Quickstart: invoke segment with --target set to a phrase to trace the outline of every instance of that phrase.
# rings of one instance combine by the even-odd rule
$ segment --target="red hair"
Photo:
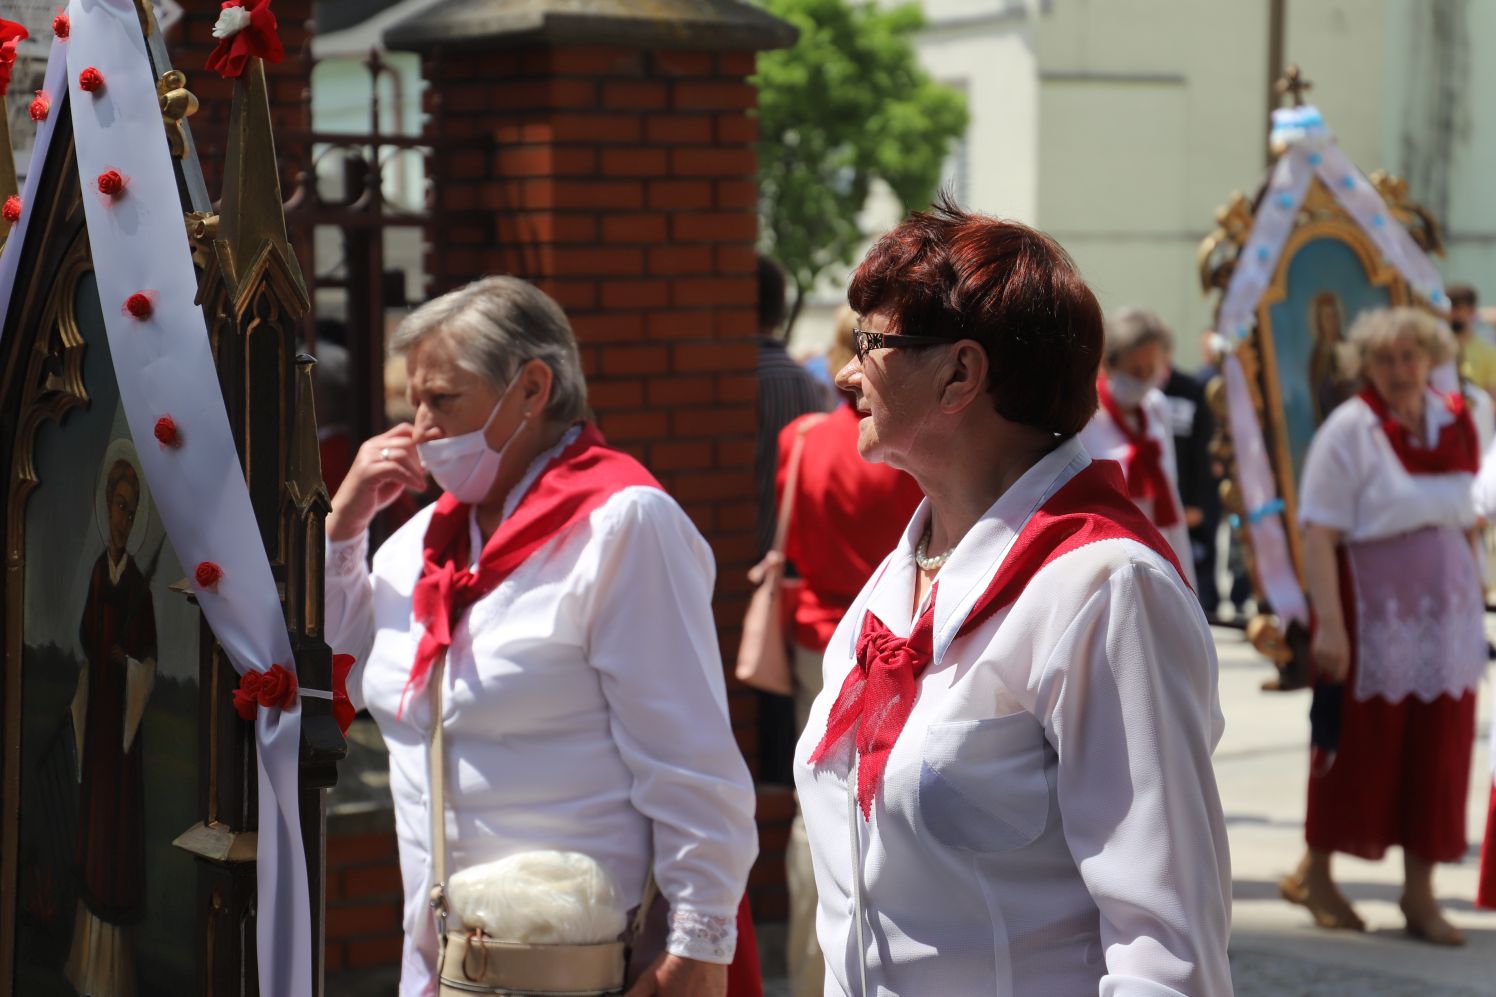
[[[928,212],[917,212],[876,242],[853,275],[847,299],[859,315],[884,314],[891,332],[975,341],[985,349],[990,365],[989,386],[997,412],[1010,421],[1067,436],[1080,432],[1097,410],[1096,382],[1105,329],[1099,304],[1068,255],[1052,238],[1026,225],[965,212],[944,196]]]

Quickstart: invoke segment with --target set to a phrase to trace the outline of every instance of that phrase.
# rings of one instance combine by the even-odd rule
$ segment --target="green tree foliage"
[[[762,0],[763,8],[798,27],[801,36],[794,48],[760,54],[755,82],[759,90],[758,174],[760,187],[761,238],[764,248],[784,266],[795,288],[789,323],[798,315],[804,295],[829,268],[848,266],[865,238],[857,220],[875,178],[888,184],[906,211],[927,206],[934,194],[951,144],[967,127],[966,99],[962,93],[932,80],[916,61],[911,38],[925,21],[916,3],[886,9],[862,0]]]

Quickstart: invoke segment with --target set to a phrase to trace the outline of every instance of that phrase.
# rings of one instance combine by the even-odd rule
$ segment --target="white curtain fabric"
[[[1438,307],[1448,306],[1440,278],[1430,261],[1391,213],[1379,193],[1335,145],[1317,109],[1313,106],[1275,110],[1273,139],[1284,146],[1253,219],[1251,232],[1239,255],[1218,313],[1216,332],[1233,348],[1248,337],[1255,325],[1255,311],[1274,274],[1312,179],[1317,176],[1418,295]],[[1307,601],[1293,569],[1283,519],[1284,509],[1268,459],[1262,431],[1239,360],[1229,352],[1223,364],[1230,426],[1246,514],[1244,524],[1250,533],[1260,582],[1272,607],[1285,625],[1293,621],[1308,622]]]
[[[237,455],[201,309],[195,303],[197,284],[149,59],[133,0],[73,0],[66,10],[72,21],[71,38],[53,44],[45,79],[54,103],[53,114],[40,125],[23,196],[23,213],[0,260],[0,323],[14,290],[18,262],[63,91],[71,101],[79,173],[100,298],[122,402],[140,460],[172,545],[187,569],[207,560],[221,566],[224,575],[215,590],[195,593],[214,633],[238,672],[279,664],[295,670],[288,633]],[[297,805],[300,704],[285,710],[260,709],[256,722],[259,794],[257,931],[260,992],[265,997],[310,997],[312,945],[307,877]],[[111,199],[97,193],[96,176],[113,168],[129,179],[124,195]],[[168,414],[181,430],[182,446],[166,449],[153,438],[156,420]],[[142,322],[123,311],[126,298],[142,290],[154,299],[154,315]],[[78,74],[90,66],[102,73],[105,87],[90,94],[78,87]]]

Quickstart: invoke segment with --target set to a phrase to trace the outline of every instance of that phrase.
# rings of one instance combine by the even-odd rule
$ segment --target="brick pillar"
[[[697,16],[662,19],[636,11],[651,5],[599,0],[582,16],[568,0],[529,3],[529,17],[507,15],[504,0],[480,4],[450,0],[389,31],[388,46],[421,52],[428,89],[426,135],[459,146],[443,148],[429,162],[433,214],[427,265],[433,295],[486,274],[511,273],[533,280],[564,306],[578,335],[598,422],[609,440],[641,458],[686,510],[715,551],[719,573],[714,605],[724,660],[731,666],[748,593],[745,573],[756,553],[754,479],[757,194],[753,73],[756,51],[792,44],[794,29],[738,0],[696,0]],[[755,698],[729,680],[733,725],[747,758],[756,759]],[[758,870],[754,879],[780,891],[759,912],[782,916],[782,876]],[[782,851],[782,828],[766,828],[764,858],[771,870]],[[760,811],[784,824],[786,807],[772,802]]]
[[[233,84],[204,65],[217,43],[210,33],[219,13],[219,3],[182,2],[183,16],[165,35],[174,66],[188,75],[187,87],[200,99],[200,109],[189,119],[210,195],[216,202],[221,192],[221,181]],[[275,0],[274,8],[286,57],[281,63],[265,64],[284,195],[291,196],[297,174],[306,169],[306,146],[300,135],[311,128],[307,115],[310,74],[309,47],[313,0]]]

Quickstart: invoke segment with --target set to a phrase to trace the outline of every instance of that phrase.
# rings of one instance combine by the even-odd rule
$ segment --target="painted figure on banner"
[[[1345,376],[1345,365],[1341,356],[1345,331],[1344,308],[1340,298],[1334,291],[1326,290],[1315,294],[1311,301],[1307,325],[1313,333],[1309,375],[1313,392],[1312,399],[1315,406],[1314,419],[1316,426],[1336,407],[1354,392],[1355,381]]]
[[[1387,287],[1373,282],[1367,266],[1355,246],[1334,234],[1311,239],[1287,253],[1282,282],[1267,292],[1263,308],[1275,358],[1288,460],[1294,481],[1298,481],[1311,437],[1330,412],[1359,389],[1359,382],[1345,377],[1345,358],[1340,347],[1351,324],[1362,311],[1392,304]]]
[[[145,914],[144,779],[141,723],[156,677],[157,642],[155,612],[147,577],[134,558],[145,532],[147,495],[134,449],[128,440],[115,439],[105,453],[96,500],[96,522],[106,545],[92,568],[78,634],[86,658],[71,709],[79,764],[79,803],[76,853],[80,894],[66,975],[81,995],[125,995],[135,993],[135,963],[129,928]]]

